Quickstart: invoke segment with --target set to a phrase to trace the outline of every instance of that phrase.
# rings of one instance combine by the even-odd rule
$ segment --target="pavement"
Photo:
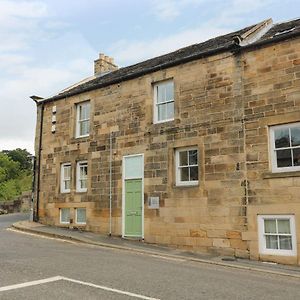
[[[72,229],[55,227],[41,224],[36,222],[31,222],[26,220],[17,222],[12,225],[13,230],[16,230],[48,237],[84,244],[138,253],[152,256],[169,258],[170,259],[182,259],[186,261],[196,262],[204,264],[216,265],[226,267],[272,274],[289,277],[300,278],[300,266],[292,266],[266,262],[256,261],[245,259],[230,257],[219,256],[207,253],[189,252],[164,246],[149,244],[143,241],[124,239],[119,237],[115,237],[89,232]]]

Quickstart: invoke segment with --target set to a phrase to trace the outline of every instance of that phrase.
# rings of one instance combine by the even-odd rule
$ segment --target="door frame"
[[[124,155],[122,159],[122,237],[139,237],[143,239],[144,239],[144,155],[145,154],[141,153],[140,154]],[[142,236],[135,236],[125,235],[125,179],[126,181],[125,174],[125,159],[127,158],[134,157],[138,157],[136,156],[141,156],[142,160],[142,177],[138,177],[128,178],[129,179],[142,179],[142,228]]]

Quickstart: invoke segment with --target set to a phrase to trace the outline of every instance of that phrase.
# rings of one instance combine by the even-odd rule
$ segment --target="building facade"
[[[41,222],[58,226],[76,227],[100,233],[143,239],[147,242],[167,245],[194,251],[211,252],[300,265],[300,33],[300,19],[274,25],[270,19],[250,27],[131,66],[118,69],[111,58],[101,55],[95,62],[95,75],[47,99],[36,99],[38,110],[36,141],[37,162],[35,192],[35,213]]]

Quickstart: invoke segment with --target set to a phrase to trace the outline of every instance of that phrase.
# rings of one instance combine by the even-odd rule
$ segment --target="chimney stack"
[[[94,75],[102,75],[109,72],[114,71],[118,69],[118,66],[114,64],[114,59],[101,53],[100,53],[98,59],[94,61]]]

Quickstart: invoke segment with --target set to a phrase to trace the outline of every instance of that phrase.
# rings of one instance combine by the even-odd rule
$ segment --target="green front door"
[[[125,236],[142,237],[142,198],[142,179],[126,179],[125,182]]]

